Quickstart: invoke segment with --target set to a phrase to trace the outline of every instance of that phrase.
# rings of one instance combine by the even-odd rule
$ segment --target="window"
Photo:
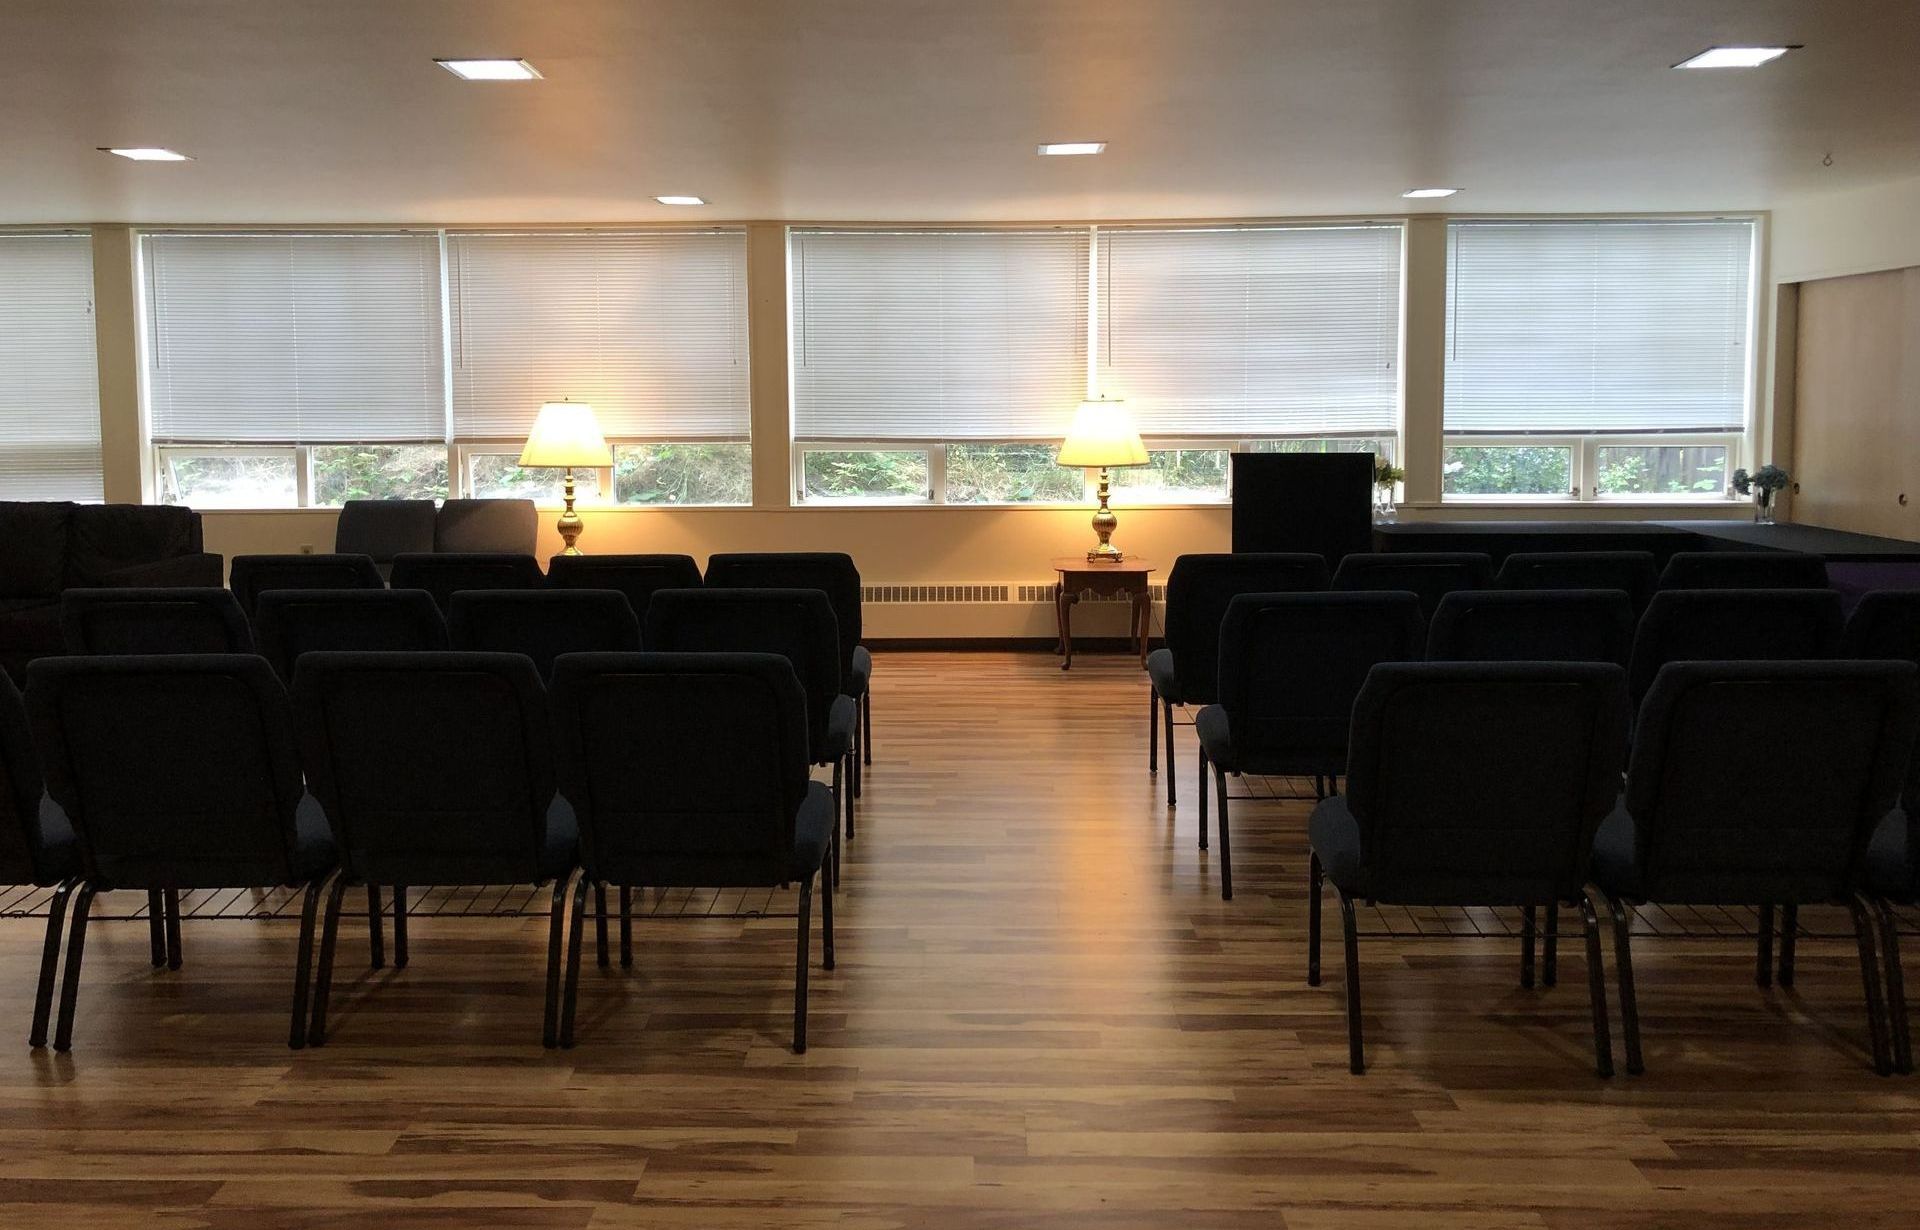
[[[1086,498],[1086,483],[1083,471],[1055,464],[1056,443],[1048,442],[1012,444],[951,444],[944,446],[946,503],[959,504],[1016,503],[1072,503]]]
[[[0,234],[0,368],[7,376],[0,388],[0,500],[98,500],[103,497],[90,235],[83,233],[11,233]]]
[[[1756,226],[1746,219],[1691,220],[1460,222],[1449,226],[1448,304],[1445,427],[1448,445],[1443,487],[1445,495],[1683,500],[1723,498],[1730,459],[1738,456],[1747,427],[1752,385],[1752,278]]]
[[[627,444],[615,447],[614,486],[616,501],[623,504],[683,505],[748,505],[752,497],[751,447],[745,443]]]

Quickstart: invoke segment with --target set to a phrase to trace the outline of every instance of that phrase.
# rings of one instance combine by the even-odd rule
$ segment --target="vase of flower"
[[[1776,465],[1766,464],[1750,475],[1744,468],[1734,471],[1731,481],[1733,489],[1737,494],[1750,497],[1754,506],[1754,520],[1756,524],[1773,524],[1775,520],[1775,497],[1777,492],[1785,488],[1791,479],[1788,473]]]
[[[1377,456],[1374,468],[1374,520],[1381,522],[1391,522],[1395,520],[1397,513],[1394,497],[1395,486],[1405,478],[1404,470],[1391,464],[1386,458]]]

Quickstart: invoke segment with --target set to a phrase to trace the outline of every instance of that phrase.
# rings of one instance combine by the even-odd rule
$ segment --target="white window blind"
[[[103,495],[90,236],[83,234],[13,234],[0,235],[0,499],[98,501]]]
[[[1701,221],[1469,222],[1450,224],[1445,424],[1448,433],[1736,432],[1744,429],[1750,380],[1750,328],[1754,225],[1748,220]]]
[[[1397,224],[1317,227],[1103,228],[1100,241],[1100,391],[1127,400],[1138,429],[1145,435],[1230,438],[1396,431],[1398,419],[1402,230]]]
[[[1090,235],[1084,228],[1030,231],[793,231],[790,240],[794,432],[801,441],[968,440],[1058,439],[1087,391],[1087,287]]]
[[[449,233],[448,258],[455,434],[462,439],[523,440],[542,402],[564,399],[593,404],[603,432],[610,437],[669,440],[745,440],[750,433],[745,232],[736,229],[681,232]]]
[[[443,440],[445,422],[438,235],[432,233],[242,234],[154,233],[142,236],[149,333],[149,413],[155,442],[314,443]]]

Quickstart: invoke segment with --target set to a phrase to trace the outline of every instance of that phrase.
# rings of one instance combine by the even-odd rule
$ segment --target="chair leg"
[[[288,1039],[290,1049],[302,1049],[306,1044],[313,964],[315,929],[321,888],[331,876],[308,883],[303,896],[301,925],[296,958],[295,981]]]
[[[545,1013],[543,1032],[543,1045],[548,1048],[558,1047],[559,1038],[559,1006],[560,978],[563,950],[563,932],[566,897],[573,873],[556,878],[552,891]]]
[[[1874,938],[1870,912],[1863,898],[1856,894],[1847,901],[1854,924],[1859,951],[1863,988],[1867,1005],[1869,1029],[1874,1070],[1880,1076],[1890,1075],[1893,1067],[1880,980],[1880,970],[1874,949]]]
[[[853,837],[853,822],[850,810],[845,809],[843,797],[844,758],[835,759],[832,768],[832,776],[831,789],[833,798],[836,820],[844,817],[845,835],[849,840]]]
[[[1779,945],[1779,963],[1778,982],[1781,987],[1790,988],[1794,985],[1795,957],[1797,934],[1797,905],[1787,904],[1781,909],[1781,933]]]
[[[168,969],[176,971],[182,967],[183,959],[179,889],[170,888],[163,891],[166,916],[165,932]]]
[[[393,952],[393,966],[397,970],[406,968],[408,963],[408,943],[407,920],[408,913],[406,887],[402,885],[394,885],[393,892],[394,937]]]
[[[43,1047],[46,1042],[67,903],[78,881],[70,879],[57,886],[49,904],[49,912],[40,971],[38,979],[29,1040],[30,1048]]]
[[[1310,851],[1309,888],[1309,925],[1307,981],[1309,986],[1319,986],[1321,982],[1321,929],[1324,870],[1317,852]]]
[[[147,892],[151,966],[156,969],[163,968],[168,961],[168,947],[165,932],[166,914],[162,890],[154,889]]]
[[[1161,698],[1161,713],[1164,730],[1165,758],[1168,770],[1166,777],[1167,797],[1167,804],[1170,809],[1176,806],[1177,761],[1175,751],[1173,712],[1173,704],[1169,699]]]
[[[596,921],[597,966],[604,969],[610,967],[608,902],[606,884],[597,882],[594,886]]]
[[[1232,900],[1232,891],[1229,816],[1229,809],[1225,771],[1215,765],[1214,772],[1217,795],[1217,819],[1220,853],[1221,881],[1222,900]]]
[[[72,1034],[88,915],[96,891],[91,883],[82,883],[72,903],[72,915],[53,1050],[64,1053],[71,1050]]]
[[[1637,992],[1631,953],[1631,913],[1619,899],[1609,899],[1609,908],[1613,926],[1618,985],[1621,1002],[1622,1023],[1626,1052],[1626,1070],[1629,1075],[1641,1075],[1644,1070],[1639,1021],[1637,1011]]]
[[[632,931],[632,890],[630,886],[624,885],[619,887],[621,968],[630,969],[633,964]]]
[[[859,706],[856,702],[851,747],[849,757],[849,767],[853,797],[857,799],[863,796],[863,775],[861,757],[861,747],[863,738]]]
[[[1881,950],[1884,966],[1886,995],[1892,1035],[1894,1070],[1903,1075],[1912,1073],[1911,1039],[1898,937],[1898,920],[1889,904],[1883,899],[1876,902],[1881,938]]]
[[[831,868],[835,883],[839,883],[842,865],[842,849],[844,841],[838,832],[837,827],[832,835],[830,854]]]
[[[820,878],[822,888],[822,925],[823,969],[830,970],[835,969],[834,907],[834,885],[826,867],[827,860],[823,860]]]
[[[1763,989],[1774,984],[1774,904],[1767,902],[1761,908],[1761,924],[1759,928],[1759,939],[1753,953],[1753,984]]]
[[[1558,910],[1557,902],[1547,905],[1545,913],[1545,932],[1543,938],[1543,951],[1541,980],[1543,987],[1552,988],[1557,986]]]
[[[871,685],[860,697],[861,711],[861,748],[864,764],[871,765],[872,724],[871,719]]]
[[[582,872],[574,888],[569,942],[567,946],[566,965],[559,1043],[562,1049],[571,1049],[575,1042],[575,1024],[581,960],[583,917],[589,878]]]
[[[1314,777],[1314,783],[1315,797],[1316,801],[1323,801],[1327,796],[1326,784],[1324,775],[1316,774]]]
[[[384,969],[386,962],[385,952],[382,892],[379,884],[367,883],[366,889],[369,936],[370,968],[374,970]]]
[[[1208,762],[1206,753],[1203,746],[1198,749],[1198,769],[1197,782],[1199,802],[1199,817],[1198,846],[1202,851],[1208,848],[1209,801],[1208,796]]]
[[[1520,986],[1528,990],[1535,985],[1535,976],[1537,913],[1536,907],[1529,905],[1522,908],[1521,959]]]
[[[1158,766],[1160,700],[1156,690],[1150,684],[1149,693],[1149,733],[1148,744],[1150,773],[1156,773]]]
[[[1346,985],[1346,1004],[1351,1073],[1357,1075],[1364,1074],[1365,1067],[1356,920],[1352,900],[1347,893],[1336,886],[1342,913],[1345,953]]]
[[[1606,993],[1601,935],[1597,915],[1590,892],[1581,896],[1580,901],[1586,943],[1595,1055],[1596,1074],[1603,1079],[1612,1078],[1614,1071]]]
[[[345,893],[348,886],[348,877],[343,873],[334,877],[331,889],[327,894],[323,914],[312,1011],[307,1033],[307,1046],[320,1047],[326,1042],[327,1017],[339,929]]]
[[[806,1049],[811,898],[814,878],[810,875],[799,884],[798,919],[796,946],[796,974],[793,1031],[793,1052],[804,1055]]]

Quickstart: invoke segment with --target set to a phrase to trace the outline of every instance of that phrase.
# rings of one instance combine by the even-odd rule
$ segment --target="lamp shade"
[[[541,407],[519,460],[521,466],[556,467],[604,467],[613,464],[612,453],[597,422],[591,405],[585,403],[549,402]]]
[[[1123,401],[1102,399],[1082,401],[1056,458],[1058,465],[1077,467],[1102,467],[1140,465],[1149,461],[1147,449],[1133,425]]]

